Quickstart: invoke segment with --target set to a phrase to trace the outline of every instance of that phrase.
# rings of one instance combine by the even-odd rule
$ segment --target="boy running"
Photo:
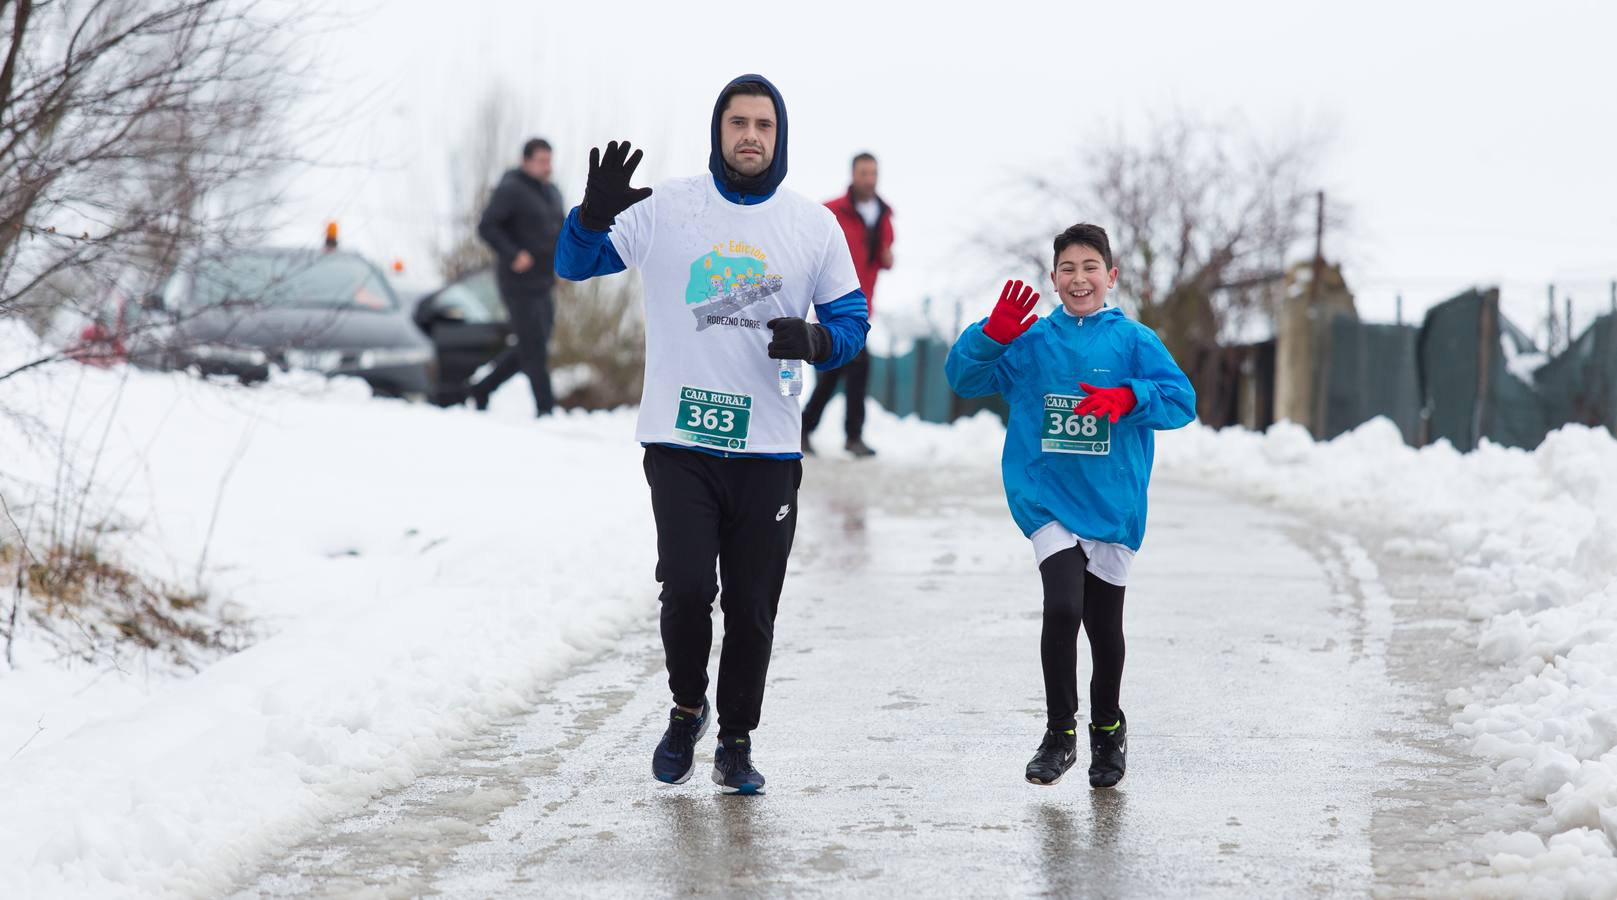
[[[1126,769],[1126,720],[1118,701],[1124,658],[1122,606],[1131,563],[1143,540],[1155,431],[1182,427],[1194,418],[1195,395],[1187,379],[1154,332],[1105,302],[1118,277],[1104,229],[1079,223],[1055,237],[1052,282],[1062,305],[1041,322],[1033,312],[1040,296],[1020,281],[1008,281],[990,317],[967,328],[949,353],[945,369],[951,387],[964,398],[1000,394],[1010,407],[1001,472],[1013,519],[1032,543],[1043,585],[1043,619],[1040,649],[1049,718],[1044,738],[1025,772],[1030,783],[1053,786],[1076,761],[1077,688],[1076,641],[1081,626],[1088,631],[1092,659],[1089,781],[1094,788],[1116,786]]]

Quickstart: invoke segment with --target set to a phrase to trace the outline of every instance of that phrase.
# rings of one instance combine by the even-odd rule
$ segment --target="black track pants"
[[[676,705],[699,707],[708,688],[707,664],[712,642],[711,606],[719,592],[725,627],[715,703],[720,737],[742,736],[758,727],[773,639],[774,622],[795,532],[802,467],[799,460],[720,458],[694,451],[652,446],[646,449],[644,466],[650,488],[658,539],[657,579],[661,584],[661,627],[670,687]]]
[[[1125,655],[1122,616],[1125,588],[1107,583],[1086,570],[1088,559],[1079,546],[1052,555],[1039,566],[1045,596],[1040,650],[1047,699],[1048,727],[1055,730],[1075,729],[1078,709],[1077,674],[1077,639],[1081,627],[1088,633],[1092,662],[1092,676],[1090,684],[1091,721],[1100,725],[1111,725],[1118,719],[1120,687]]]

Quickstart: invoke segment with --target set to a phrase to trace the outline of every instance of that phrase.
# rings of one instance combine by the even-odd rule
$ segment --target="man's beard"
[[[739,193],[752,193],[763,187],[767,180],[772,162],[766,162],[761,170],[756,175],[748,175],[738,170],[730,160],[725,160],[726,178],[727,184],[730,189]]]

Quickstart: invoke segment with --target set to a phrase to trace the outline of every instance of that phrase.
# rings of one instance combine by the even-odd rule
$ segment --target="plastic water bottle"
[[[800,396],[803,388],[802,360],[789,359],[780,361],[780,366],[778,374],[779,382],[779,389],[782,396]]]

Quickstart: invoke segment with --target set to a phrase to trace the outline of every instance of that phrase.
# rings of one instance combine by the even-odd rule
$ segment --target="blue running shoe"
[[[712,780],[722,788],[724,793],[750,795],[764,793],[765,777],[754,768],[750,760],[751,745],[747,737],[721,739],[716,749]]]
[[[689,779],[694,769],[694,745],[706,734],[711,720],[710,707],[704,698],[700,714],[693,715],[676,706],[670,711],[669,724],[654,754],[652,765],[653,774],[657,780],[671,784],[682,784]]]

